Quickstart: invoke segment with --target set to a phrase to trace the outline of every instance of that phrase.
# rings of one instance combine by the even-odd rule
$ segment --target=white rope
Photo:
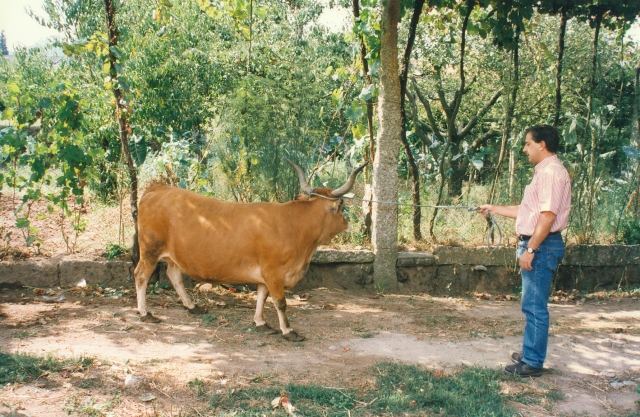
[[[365,202],[387,205],[391,205],[413,207],[421,207],[441,209],[465,209],[469,212],[478,211],[480,207],[472,206],[447,206],[441,205],[437,206],[433,205],[423,205],[409,204],[393,202],[389,201],[371,200],[360,199],[355,197],[349,197],[345,196],[336,198],[327,197],[323,195],[312,192],[310,194],[330,200],[335,201],[339,200],[343,198]],[[492,213],[486,212],[491,222],[491,225],[487,233],[486,241],[489,251],[492,252],[500,248],[502,240],[502,232],[498,223],[495,219]],[[492,247],[491,244],[491,237],[495,227],[498,231],[498,241],[496,245]]]

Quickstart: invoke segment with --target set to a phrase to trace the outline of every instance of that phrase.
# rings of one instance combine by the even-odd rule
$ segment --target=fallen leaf
[[[407,405],[412,406],[414,406],[418,403],[414,400],[413,400]]]
[[[345,352],[349,352],[350,350],[350,348],[348,347],[344,347],[343,350]]]
[[[306,293],[298,295],[299,294],[294,294],[293,297],[295,300],[304,301],[308,300],[310,298],[310,294]]]
[[[624,329],[620,328],[614,328],[613,331],[613,333],[624,333]]]
[[[378,294],[372,296],[369,298],[374,299],[379,299],[380,297],[380,295],[376,295]]]

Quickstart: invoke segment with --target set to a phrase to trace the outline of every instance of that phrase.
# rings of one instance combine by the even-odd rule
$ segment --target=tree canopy
[[[288,200],[298,192],[296,175],[284,162],[285,157],[307,168],[315,185],[340,183],[352,166],[366,159],[381,158],[374,168],[384,181],[397,173],[399,180],[373,192],[416,205],[456,204],[462,201],[517,202],[531,173],[520,151],[523,128],[542,123],[558,125],[564,139],[560,154],[574,180],[574,203],[570,232],[578,242],[622,241],[636,229],[639,210],[638,46],[625,35],[640,10],[640,1],[588,0],[466,0],[402,1],[395,3],[365,0],[322,5],[310,0],[280,2],[269,0],[159,2],[94,0],[71,3],[61,0],[45,0],[46,15],[32,17],[60,33],[49,46],[17,50],[11,60],[0,58],[0,100],[3,124],[0,131],[0,180],[5,188],[18,190],[23,202],[15,217],[30,245],[38,243],[38,233],[30,224],[30,203],[43,197],[74,222],[77,232],[82,233],[82,204],[90,193],[107,203],[121,199],[123,190],[137,190],[137,177],[142,183],[161,176],[175,185],[225,199],[244,201]],[[446,228],[439,227],[437,210],[430,211],[430,223],[420,219],[425,207],[399,210],[412,213],[413,227],[388,225],[401,242],[420,241],[439,243],[447,240]],[[334,7],[352,14],[342,31],[329,30],[318,23]],[[370,230],[355,228],[347,238],[352,244],[368,243]],[[385,55],[389,50],[395,58],[395,74],[385,79]],[[385,125],[385,102],[401,112],[391,125]],[[399,77],[400,94],[384,99],[394,79]],[[361,210],[356,205],[350,214],[352,221],[363,223]],[[397,37],[386,38],[389,23],[397,26]],[[369,184],[377,175],[364,175]]]

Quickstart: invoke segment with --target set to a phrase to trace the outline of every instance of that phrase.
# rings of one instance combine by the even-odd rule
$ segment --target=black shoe
[[[505,367],[504,372],[508,374],[512,374],[517,375],[523,377],[538,377],[542,376],[543,370],[542,368],[534,368],[524,362],[520,362],[513,365],[509,365]]]
[[[515,352],[511,354],[511,359],[514,363],[518,363],[522,361],[523,355],[523,354],[519,352]]]

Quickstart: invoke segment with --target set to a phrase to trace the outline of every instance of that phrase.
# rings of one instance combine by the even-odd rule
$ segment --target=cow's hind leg
[[[149,312],[147,311],[146,300],[146,291],[149,278],[153,272],[157,263],[149,260],[147,257],[142,257],[135,269],[134,274],[136,289],[138,309],[142,321],[156,323],[160,322],[161,320],[155,317]]]
[[[287,308],[286,299],[284,293],[284,287],[282,283],[274,284],[268,286],[269,291],[278,314],[279,322],[283,336],[286,340],[298,342],[306,339],[306,337],[298,334],[290,328],[290,324],[286,315],[286,306]]]
[[[278,331],[269,326],[264,319],[263,313],[264,309],[264,305],[269,294],[268,288],[263,284],[259,284],[257,288],[257,298],[256,311],[254,317],[254,321],[256,326],[256,330],[261,333],[270,334],[274,334],[278,333]]]
[[[182,272],[178,266],[172,260],[167,260],[168,267],[167,268],[167,276],[170,280],[174,288],[180,297],[184,305],[191,314],[202,314],[206,313],[206,309],[195,305],[188,295],[184,286],[182,278]]]

